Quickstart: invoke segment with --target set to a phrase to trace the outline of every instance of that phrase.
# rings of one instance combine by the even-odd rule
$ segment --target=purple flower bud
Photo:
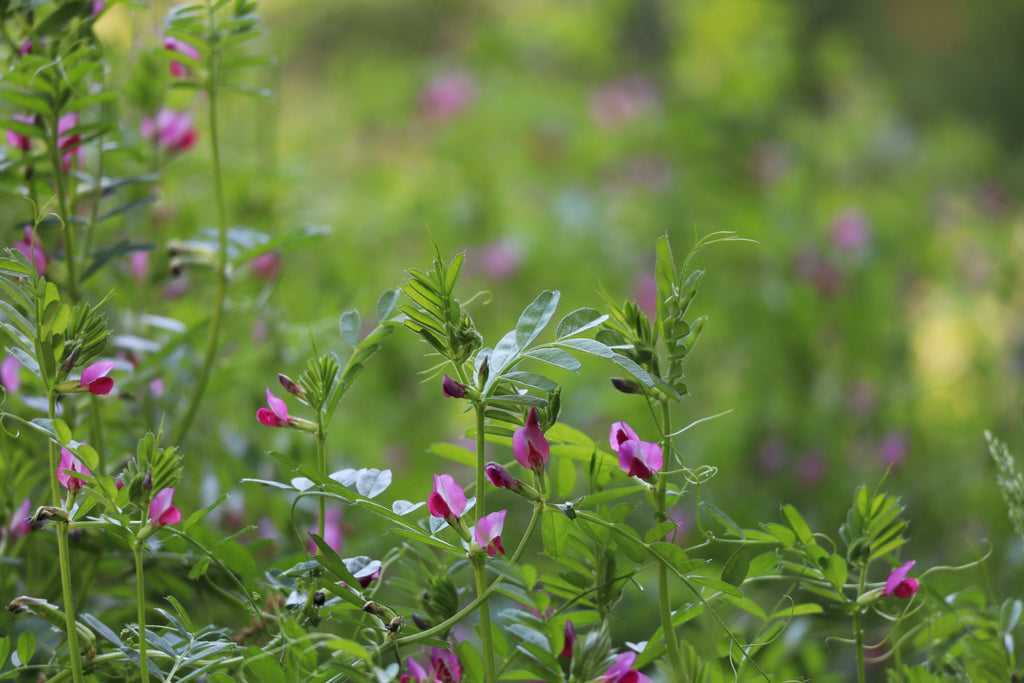
[[[446,374],[443,376],[442,383],[443,392],[446,397],[459,399],[464,397],[467,392],[467,386],[458,382]]]
[[[490,462],[485,465],[485,474],[491,483],[497,487],[500,488],[513,490],[522,484],[510,474],[507,469],[495,462]]]

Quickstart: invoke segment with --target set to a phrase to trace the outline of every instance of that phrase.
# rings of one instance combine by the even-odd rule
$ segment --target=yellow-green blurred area
[[[435,241],[444,257],[467,251],[462,298],[488,290],[470,309],[490,345],[511,328],[523,307],[545,288],[562,291],[562,312],[612,299],[650,298],[655,239],[667,232],[680,262],[699,235],[726,229],[757,242],[711,246],[690,263],[708,272],[693,311],[710,317],[688,369],[690,393],[674,418],[678,426],[724,410],[732,413],[687,432],[677,442],[687,465],[713,464],[720,472],[700,493],[746,525],[776,518],[779,503],[792,501],[821,529],[835,531],[857,484],[879,484],[904,498],[912,521],[909,554],[925,562],[963,560],[984,537],[993,541],[995,575],[1015,575],[1022,554],[1008,523],[982,433],[991,428],[1022,453],[1020,408],[1024,329],[1019,268],[1024,249],[1021,65],[1024,61],[1024,6],[1013,2],[895,0],[858,3],[754,0],[363,1],[277,2],[261,5],[267,34],[259,48],[275,56],[276,65],[249,73],[251,84],[274,90],[272,101],[230,96],[222,125],[232,222],[275,233],[306,225],[329,225],[329,235],[286,251],[279,279],[253,305],[233,310],[229,347],[202,422],[211,450],[246,454],[234,474],[274,468],[257,454],[273,447],[298,455],[311,446],[290,434],[259,428],[252,416],[278,372],[301,373],[312,329],[321,349],[339,350],[336,317],[353,306],[370,318],[377,293],[402,282],[405,268],[428,265]],[[451,466],[424,453],[429,443],[461,437],[471,421],[456,402],[443,400],[436,375],[424,384],[417,373],[433,366],[425,345],[399,330],[348,395],[331,433],[332,465],[393,466],[409,498],[425,498],[432,473]],[[593,362],[578,376],[564,375],[563,420],[602,440],[611,421],[623,419],[654,429],[645,405],[610,388],[614,367]],[[171,231],[186,236],[213,221],[207,151],[201,148],[171,165],[162,201]],[[123,4],[103,19],[113,49],[146,39],[144,21]],[[260,291],[250,274],[238,273],[239,291]],[[203,102],[172,92],[176,103],[202,112]],[[352,533],[352,544],[364,549],[375,541]],[[187,294],[178,307],[203,306]]]

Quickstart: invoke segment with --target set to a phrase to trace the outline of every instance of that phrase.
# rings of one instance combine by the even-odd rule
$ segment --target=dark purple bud
[[[413,613],[412,616],[413,621],[417,627],[421,630],[427,630],[431,628],[431,624],[421,616],[417,613]]]
[[[458,382],[446,374],[443,376],[442,383],[443,392],[446,397],[453,398],[463,398],[467,392],[467,386]]]
[[[305,399],[306,392],[303,388],[286,375],[279,373],[278,378],[281,385],[287,392],[300,398]]]
[[[152,487],[152,474],[150,470],[147,470],[143,483],[143,488],[146,490],[150,490]]]
[[[323,606],[326,601],[326,594],[322,591],[316,591],[313,596],[313,604],[318,607]]]
[[[494,462],[490,462],[485,465],[485,474],[491,483],[499,488],[514,490],[522,483],[516,480],[508,471],[508,470],[499,464]]]
[[[565,638],[563,650],[561,651],[560,656],[564,657],[571,658],[573,654],[573,646],[577,638],[574,626],[571,620],[567,620],[565,628]]]
[[[642,388],[637,382],[622,378],[612,378],[611,382],[615,389],[616,389],[622,393],[629,394],[635,394],[642,393]]]

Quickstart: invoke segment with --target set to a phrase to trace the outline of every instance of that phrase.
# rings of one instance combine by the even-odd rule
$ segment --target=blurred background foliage
[[[436,240],[443,255],[468,252],[462,299],[489,290],[471,309],[489,345],[513,326],[521,309],[543,289],[562,290],[562,312],[601,304],[600,291],[651,306],[655,239],[667,232],[677,254],[685,254],[699,235],[727,229],[758,242],[709,247],[693,263],[708,272],[693,310],[710,318],[688,369],[690,397],[683,401],[677,425],[729,409],[732,413],[687,432],[677,441],[688,465],[713,464],[720,473],[701,493],[744,526],[777,519],[779,503],[792,502],[820,529],[836,530],[857,484],[879,482],[904,498],[912,524],[908,554],[922,566],[973,559],[983,538],[992,542],[997,586],[1019,575],[1024,551],[1012,533],[981,432],[990,428],[1021,451],[1020,383],[1024,364],[1021,263],[1024,252],[1024,89],[1017,87],[1024,58],[1024,5],[1014,1],[920,0],[609,0],[599,3],[574,0],[353,0],[322,2],[267,0],[261,6],[268,32],[260,49],[275,56],[275,66],[252,73],[253,85],[275,91],[271,100],[231,96],[223,130],[232,222],[274,234],[305,225],[328,225],[329,234],[283,252],[279,274],[238,271],[223,361],[184,454],[197,505],[235,488],[220,514],[225,525],[260,524],[275,547],[297,549],[286,504],[263,490],[234,487],[241,477],[274,475],[267,449],[313,454],[305,435],[261,428],[254,416],[279,371],[297,378],[306,364],[311,328],[321,349],[343,350],[337,335],[338,314],[354,305],[370,320],[378,293],[402,282],[406,267],[427,265]],[[421,382],[427,348],[406,332],[393,335],[343,404],[331,434],[332,466],[394,467],[406,498],[426,499],[434,472],[453,468],[424,451],[431,442],[461,438],[471,420],[441,394],[440,381]],[[205,128],[198,147],[170,164],[152,220],[138,234],[156,243],[191,235],[213,222]],[[601,441],[611,421],[626,420],[648,435],[654,425],[642,404],[611,389],[612,366],[594,362],[564,380],[563,420]],[[188,271],[186,293],[169,299],[162,273],[146,287],[118,287],[116,305],[192,321],[204,315],[210,275]],[[160,12],[142,13],[119,3],[96,26],[113,60],[158,45]],[[382,553],[373,521],[346,517],[345,555]],[[193,368],[184,358],[166,368],[164,408],[184,400]],[[20,207],[0,208],[16,240]],[[174,91],[170,101],[203,112],[190,93]],[[677,516],[694,533],[695,498]]]

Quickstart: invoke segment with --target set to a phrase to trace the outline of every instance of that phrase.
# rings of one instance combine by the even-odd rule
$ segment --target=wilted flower
[[[442,380],[442,389],[445,396],[452,398],[463,398],[467,392],[467,386],[458,382],[445,373]]]
[[[31,138],[11,130],[7,130],[5,134],[6,139],[9,145],[22,151],[29,151],[32,147]],[[13,114],[12,119],[19,122],[31,125],[35,125],[36,121],[35,117],[31,115]]]
[[[476,97],[476,85],[472,78],[463,74],[447,74],[439,77],[430,82],[419,96],[419,107],[421,112],[425,117],[438,122],[442,122],[452,119],[468,107]]]
[[[619,655],[613,665],[608,669],[600,680],[604,683],[650,683],[649,677],[631,668],[637,656],[635,652],[629,651]]]
[[[517,461],[525,467],[538,472],[543,470],[549,457],[550,446],[539,425],[539,418],[535,407],[531,407],[525,425],[514,431],[513,438],[513,453]]]
[[[199,52],[194,46],[189,43],[171,36],[164,37],[164,48],[193,60],[199,60],[200,56]],[[170,73],[177,78],[185,78],[190,74],[189,70],[184,64],[177,60],[172,59],[170,63]]]
[[[467,504],[465,493],[452,476],[447,474],[440,475],[434,474],[434,491],[428,496],[428,507],[430,514],[436,517],[443,518],[450,523],[453,519],[458,519],[465,511]]]
[[[190,150],[195,144],[198,138],[198,134],[193,122],[192,114],[188,112],[180,112],[167,108],[163,108],[157,114],[155,118],[149,117],[143,119],[140,125],[140,133],[144,138],[156,141],[159,146],[172,153],[178,153]]]
[[[892,571],[886,582],[883,594],[887,596],[891,595],[903,599],[909,598],[916,593],[919,587],[919,580],[907,576],[909,572],[915,564],[916,560],[911,560]]]
[[[474,535],[477,542],[481,547],[486,549],[489,557],[499,553],[504,556],[505,551],[501,543],[501,534],[507,511],[501,510],[482,517],[478,520],[474,531]]]
[[[80,489],[85,485],[85,481],[74,476],[73,472],[91,476],[91,473],[81,460],[67,449],[63,447],[61,449],[61,458],[58,466],[57,475],[58,481],[66,488],[70,491],[76,491]]]
[[[114,385],[113,379],[107,376],[112,369],[117,365],[117,361],[100,361],[92,364],[83,370],[79,382],[79,386],[81,390],[86,390],[95,395],[104,395],[109,394]]]
[[[648,479],[663,468],[664,460],[661,446],[654,442],[641,441],[635,431],[626,422],[616,422],[610,428],[609,441],[612,448],[618,453],[620,465],[630,476],[634,476],[644,479]]]
[[[174,488],[164,488],[154,495],[151,501],[149,509],[149,514],[152,524],[159,526],[178,523],[181,519],[181,512],[173,503]]]

